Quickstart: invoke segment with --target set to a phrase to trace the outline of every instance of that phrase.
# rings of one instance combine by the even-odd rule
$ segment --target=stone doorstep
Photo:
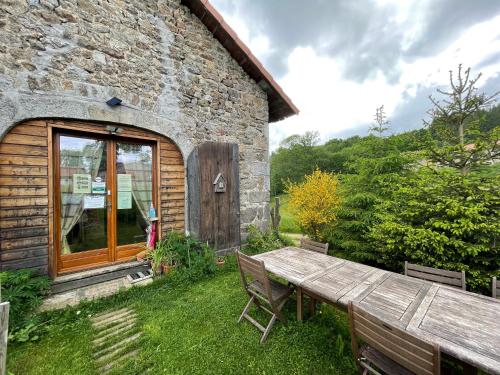
[[[126,276],[120,278],[71,290],[66,292],[50,296],[44,300],[39,310],[44,311],[54,310],[77,305],[84,300],[93,300],[112,295],[117,293],[122,290],[127,290],[134,286],[144,286],[154,281],[150,278],[143,281],[132,284]]]
[[[126,262],[93,269],[81,272],[78,272],[56,277],[52,285],[51,290],[53,294],[59,294],[95,284],[99,284],[126,276],[129,274],[140,272],[145,272],[149,269],[148,262],[142,262],[134,261],[132,262]]]
[[[130,268],[147,264],[147,262],[141,261],[132,261],[130,262],[124,262],[103,267],[100,267],[84,271],[59,276],[54,279],[54,283],[60,283],[67,282],[84,278],[91,277],[120,270]]]

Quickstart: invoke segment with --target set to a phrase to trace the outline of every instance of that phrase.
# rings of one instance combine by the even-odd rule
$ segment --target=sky
[[[307,131],[319,131],[322,142],[329,139],[368,134],[377,107],[383,105],[391,127],[390,134],[422,127],[427,111],[431,106],[428,96],[436,93],[437,87],[446,88],[449,81],[449,70],[457,71],[458,64],[471,68],[472,75],[483,74],[477,85],[480,91],[490,94],[500,90],[500,0],[211,0],[211,2],[281,86],[299,109],[301,114],[270,125],[270,149],[275,149],[281,140],[293,134],[302,134]]]

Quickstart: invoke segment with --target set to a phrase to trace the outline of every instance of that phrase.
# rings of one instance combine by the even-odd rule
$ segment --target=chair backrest
[[[500,300],[500,283],[495,276],[494,278],[493,276],[492,285],[492,297],[495,298],[499,298]]]
[[[241,281],[246,291],[248,291],[248,287],[249,281],[255,280],[261,283],[267,295],[268,300],[272,302],[272,296],[270,283],[268,275],[265,269],[264,262],[253,258],[240,252],[241,251],[236,251],[236,255],[239,268],[240,272]]]
[[[300,247],[304,249],[313,251],[318,252],[323,254],[327,254],[328,250],[328,243],[322,243],[310,240],[303,237],[302,236],[300,243]]]
[[[466,280],[464,271],[451,271],[412,264],[405,261],[405,275],[413,277],[454,287],[463,289],[464,291],[466,288]]]
[[[359,358],[357,337],[368,345],[377,350],[403,367],[418,375],[440,375],[440,353],[439,346],[430,344],[402,330],[391,326],[364,310],[358,305],[351,301],[348,306],[349,320],[351,332],[353,351],[357,359]]]

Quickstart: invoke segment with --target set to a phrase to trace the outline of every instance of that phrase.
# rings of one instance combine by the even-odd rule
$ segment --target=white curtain
[[[133,155],[139,157],[125,157],[121,159],[126,174],[130,174],[132,181],[132,195],[135,202],[145,221],[147,222],[149,217],[148,213],[152,202],[152,161],[150,152],[146,152],[141,155]],[[141,151],[141,148],[150,147],[137,145],[137,151],[134,146],[130,145],[130,150],[126,150],[135,154]]]

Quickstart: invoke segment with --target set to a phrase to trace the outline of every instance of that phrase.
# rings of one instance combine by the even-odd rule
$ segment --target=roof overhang
[[[259,86],[267,93],[269,109],[269,122],[275,122],[299,113],[298,109],[292,102],[279,85],[248,48],[238,37],[236,33],[224,20],[218,11],[210,4],[208,0],[181,0],[181,3],[187,6],[202,22],[214,36],[227,50],[249,76],[256,81]]]

